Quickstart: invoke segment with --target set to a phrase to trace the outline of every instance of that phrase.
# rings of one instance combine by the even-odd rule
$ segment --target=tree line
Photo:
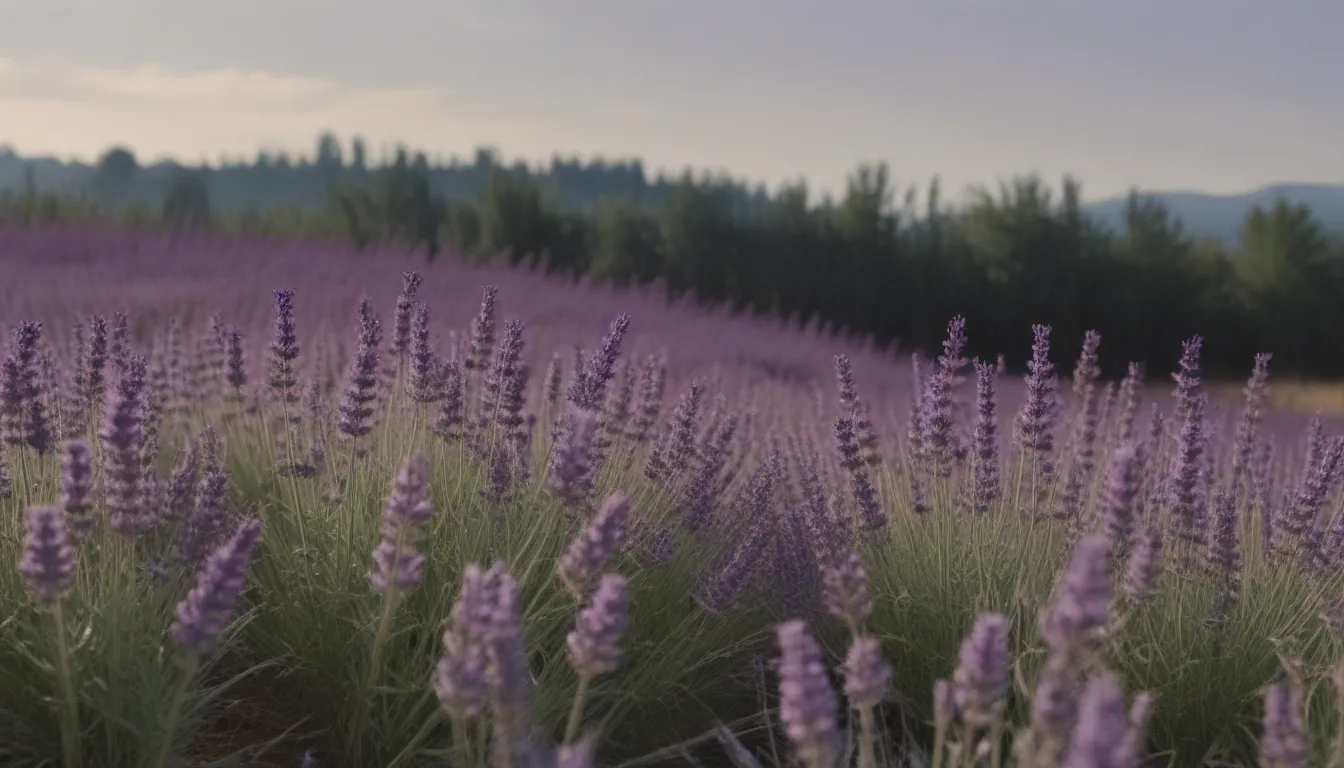
[[[842,196],[816,198],[802,181],[772,193],[720,176],[646,179],[638,163],[575,163],[566,185],[564,164],[544,175],[481,156],[452,175],[403,149],[379,167],[369,167],[360,144],[348,162],[331,135],[320,138],[315,159],[277,169],[277,164],[159,169],[154,195],[136,189],[138,165],[127,150],[111,149],[80,186],[46,190],[31,175],[25,190],[0,197],[0,223],[114,220],[128,226],[190,226],[291,237],[346,239],[360,246],[393,239],[423,249],[427,257],[503,258],[554,274],[620,285],[661,283],[670,294],[806,322],[821,321],[839,330],[927,351],[937,349],[949,317],[963,314],[971,327],[975,356],[1026,359],[1032,323],[1051,324],[1057,349],[1076,348],[1089,328],[1101,332],[1108,373],[1121,375],[1128,360],[1143,362],[1155,373],[1172,369],[1183,339],[1200,332],[1206,339],[1204,360],[1211,374],[1244,376],[1256,352],[1272,351],[1276,371],[1312,377],[1344,374],[1338,328],[1344,327],[1344,241],[1326,232],[1307,207],[1283,201],[1247,212],[1236,243],[1192,236],[1158,200],[1131,193],[1120,226],[1111,227],[1082,211],[1078,181],[1067,177],[1056,188],[1031,175],[980,190],[968,204],[953,209],[944,203],[936,180],[923,189],[897,190],[885,165],[862,165],[850,175]],[[268,189],[247,205],[218,206],[219,190]]]

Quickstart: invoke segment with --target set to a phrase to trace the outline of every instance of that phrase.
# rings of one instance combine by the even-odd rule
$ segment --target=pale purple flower
[[[1148,728],[1153,712],[1153,696],[1147,693],[1140,693],[1135,698],[1129,711],[1126,735],[1117,756],[1123,768],[1141,768],[1146,754],[1146,745]]]
[[[237,399],[242,396],[242,390],[246,385],[248,380],[244,360],[244,347],[242,333],[239,329],[234,328],[226,331],[226,357],[224,374],[225,380],[234,390],[234,395]]]
[[[600,425],[595,414],[571,407],[567,415],[568,426],[560,437],[564,439],[555,446],[549,481],[550,488],[566,506],[578,506],[586,502],[593,490],[595,468],[592,455],[593,443]]]
[[[648,439],[650,431],[656,424],[661,411],[666,382],[666,360],[656,355],[652,355],[647,358],[641,372],[639,390],[639,397],[627,436],[635,442],[643,442]]]
[[[1240,575],[1242,564],[1238,526],[1237,501],[1231,492],[1220,490],[1215,496],[1213,503],[1214,511],[1214,520],[1208,543],[1208,554],[1210,563],[1227,577],[1235,579]]]
[[[591,522],[572,542],[566,553],[559,559],[556,570],[560,579],[570,593],[577,600],[585,599],[594,578],[620,548],[629,533],[631,507],[627,497],[623,492],[617,491],[608,496]]]
[[[246,568],[261,532],[261,522],[255,519],[244,522],[227,542],[214,552],[198,575],[195,585],[186,598],[178,606],[172,630],[179,645],[185,652],[203,655],[211,650],[220,633],[233,621],[237,601],[244,585]]]
[[[692,383],[674,411],[669,431],[663,440],[648,455],[644,469],[644,474],[652,479],[665,481],[676,477],[690,465],[695,455],[695,438],[705,386],[703,382],[697,380]]]
[[[1127,369],[1127,374],[1121,383],[1118,398],[1120,405],[1120,410],[1116,420],[1115,441],[1119,443],[1132,442],[1135,438],[1135,423],[1141,396],[1143,380],[1142,366],[1138,363],[1130,362]]]
[[[397,298],[394,319],[394,328],[392,350],[399,359],[404,357],[412,351],[413,327],[412,311],[415,304],[416,295],[423,278],[418,271],[403,272],[402,288]]]
[[[1080,700],[1077,723],[1074,728],[1071,742],[1060,768],[1133,768],[1125,760],[1125,742],[1128,730],[1124,696],[1119,684],[1113,675],[1107,673],[1091,679]]]
[[[300,349],[297,338],[294,311],[294,290],[290,289],[274,290],[276,309],[273,338],[270,347],[270,367],[268,377],[268,385],[279,393],[286,403],[294,397],[292,390],[298,382],[294,361],[298,356]]]
[[[1126,443],[1119,446],[1113,454],[1104,492],[1101,512],[1106,534],[1109,539],[1113,552],[1119,555],[1127,552],[1134,519],[1134,507],[1140,483],[1138,454],[1133,446]]]
[[[882,656],[880,643],[875,637],[862,635],[854,638],[843,665],[844,679],[844,692],[850,706],[854,708],[869,708],[878,706],[889,692],[894,672]]]
[[[135,538],[145,533],[149,522],[141,512],[139,488],[142,476],[141,451],[146,366],[145,359],[138,355],[130,355],[117,385],[117,395],[109,404],[99,436],[102,443],[104,460],[103,485],[110,523],[113,529],[123,536]]]
[[[823,568],[823,601],[829,613],[855,627],[861,626],[871,614],[872,608],[867,576],[860,557],[857,553],[851,553],[848,557],[835,566]]]
[[[589,604],[579,613],[574,629],[566,636],[570,663],[581,676],[590,677],[612,672],[618,667],[622,653],[619,643],[628,623],[626,584],[625,576],[608,572],[602,576]]]
[[[1045,615],[1042,624],[1042,635],[1049,652],[1071,659],[1090,644],[1093,635],[1105,627],[1111,594],[1110,573],[1110,543],[1104,535],[1088,534],[1081,537],[1075,545],[1053,601]]]
[[[630,315],[621,312],[612,322],[608,332],[603,338],[599,349],[592,354],[582,372],[582,376],[576,376],[567,394],[568,401],[585,410],[595,412],[601,409],[608,383],[614,376],[614,367],[619,356],[622,342],[630,324]]]
[[[1160,533],[1149,528],[1140,528],[1134,536],[1132,549],[1128,562],[1123,587],[1125,595],[1131,603],[1137,604],[1143,602],[1155,592],[1162,568],[1161,558],[1162,540]]]
[[[35,600],[46,605],[55,604],[62,594],[72,584],[76,553],[67,536],[65,521],[59,508],[44,505],[29,507],[25,513],[26,533],[26,545],[19,564],[19,570]]]
[[[948,728],[955,719],[957,715],[954,684],[948,680],[942,679],[935,681],[933,688],[933,698],[932,707],[935,726],[944,729]]]
[[[94,527],[93,506],[93,471],[91,451],[85,441],[75,440],[66,442],[61,459],[60,499],[62,508],[68,521],[71,537],[77,542],[86,539]]]
[[[1301,711],[1301,693],[1297,686],[1289,681],[1266,687],[1264,695],[1263,730],[1259,747],[1259,756],[1261,768],[1301,768],[1307,764],[1308,750]]]
[[[396,477],[393,489],[383,509],[380,542],[373,554],[374,567],[370,574],[370,582],[376,590],[408,590],[418,585],[421,580],[425,557],[416,551],[416,545],[424,538],[433,510],[432,503],[428,496],[429,464],[420,453],[412,455]]]
[[[372,431],[373,403],[377,398],[379,348],[382,338],[381,324],[373,309],[372,302],[366,297],[359,303],[359,345],[349,367],[347,382],[342,401],[338,408],[340,415],[337,426],[341,432],[355,439],[365,436]]]
[[[980,616],[960,649],[954,679],[957,708],[966,724],[977,729],[989,728],[1001,717],[1008,690],[1010,661],[1007,640],[1008,620],[1002,614],[990,613]]]
[[[1263,415],[1262,406],[1269,393],[1268,379],[1269,375],[1268,366],[1272,358],[1267,352],[1255,355],[1253,371],[1244,389],[1245,405],[1236,430],[1236,446],[1232,462],[1230,486],[1235,497],[1240,498],[1248,474],[1253,450]]]
[[[487,697],[488,687],[486,652],[483,644],[490,607],[494,600],[496,570],[484,572],[475,564],[468,564],[465,568],[459,596],[452,609],[449,625],[443,634],[444,655],[438,663],[434,678],[435,692],[444,710],[452,716],[465,721],[473,719],[481,714]]]
[[[483,380],[481,391],[481,412],[477,430],[482,433],[491,422],[497,424],[505,435],[515,429],[521,421],[520,411],[523,404],[516,394],[510,397],[509,389],[513,386],[523,365],[522,358],[524,350],[523,323],[515,318],[505,321],[503,338],[496,348],[490,365]]]
[[[973,507],[978,513],[985,513],[990,505],[1002,497],[1002,489],[995,387],[996,374],[992,365],[976,361],[975,367],[977,376],[977,395],[976,404],[977,416],[973,437],[972,485]]]
[[[494,346],[495,317],[498,290],[496,286],[484,286],[482,294],[482,301],[478,315],[472,320],[468,351],[463,364],[467,371],[484,370]]]
[[[488,680],[493,712],[492,723],[494,732],[492,742],[496,765],[511,765],[531,754],[535,746],[530,717],[532,697],[532,680],[529,670],[522,623],[520,590],[517,581],[500,567],[495,567],[493,580],[492,599],[482,623],[484,628],[483,637],[488,664]]]
[[[443,386],[443,396],[440,402],[440,410],[434,425],[434,433],[447,440],[453,440],[460,436],[462,427],[465,421],[465,389],[463,363],[455,359],[449,359],[442,364],[440,375]]]
[[[781,652],[779,668],[779,715],[787,735],[794,745],[799,758],[807,768],[833,768],[840,752],[840,734],[837,722],[838,701],[827,675],[820,650],[801,620],[792,620],[777,626],[777,636]]]
[[[1030,453],[1043,457],[1053,450],[1053,431],[1057,405],[1055,370],[1049,359],[1051,327],[1044,325],[1034,325],[1033,332],[1035,337],[1026,380],[1026,395],[1022,408],[1015,421],[1017,440],[1023,452]]]
[[[408,394],[414,402],[425,404],[438,401],[443,395],[439,380],[440,366],[439,361],[430,342],[429,313],[426,305],[418,304],[415,309],[411,330],[411,341],[409,350],[410,372],[406,386]]]
[[[101,413],[104,406],[103,400],[107,386],[106,369],[108,358],[108,330],[105,318],[100,315],[95,315],[89,319],[89,330],[83,356],[85,375],[84,388],[80,395],[85,418]]]
[[[1173,527],[1178,538],[1189,547],[1198,545],[1198,529],[1199,499],[1197,485],[1200,474],[1202,454],[1205,448],[1204,419],[1207,397],[1196,390],[1188,399],[1178,403],[1178,409],[1183,412],[1185,419],[1179,438],[1176,457],[1173,462],[1170,478],[1171,507],[1170,511]]]

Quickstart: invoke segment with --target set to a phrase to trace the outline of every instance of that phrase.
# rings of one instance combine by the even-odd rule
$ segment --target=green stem
[[[192,654],[183,659],[183,677],[172,698],[170,708],[165,719],[165,726],[162,732],[160,746],[157,757],[152,765],[158,768],[167,768],[170,757],[175,734],[187,692],[199,667],[200,661],[198,655]]]
[[[59,682],[61,687],[63,714],[61,725],[64,758],[67,768],[80,768],[82,759],[79,742],[80,731],[79,720],[79,704],[72,674],[68,644],[64,622],[62,601],[58,599],[53,610],[57,644]]]
[[[860,709],[861,730],[859,768],[878,768],[876,748],[875,719],[873,715],[873,707],[865,706]]]
[[[360,697],[356,704],[359,713],[351,730],[348,755],[356,760],[362,753],[362,739],[369,712],[371,694],[379,679],[385,647],[396,605],[398,594],[395,585],[389,584],[384,595],[383,608],[374,640],[368,671]]]
[[[991,768],[1001,768],[1003,759],[1003,725],[1001,717],[995,723],[991,730],[991,745],[992,749],[991,758]]]
[[[453,745],[454,749],[461,752],[461,768],[469,768],[472,764],[472,749],[470,741],[470,735],[466,724],[461,717],[451,716],[451,721]]]
[[[940,722],[935,725],[935,735],[932,758],[932,768],[942,768],[944,758],[946,735],[946,725]]]
[[[346,503],[352,490],[357,461],[358,437],[351,439],[350,460],[349,469],[344,485],[340,490],[341,496],[341,503],[338,509],[338,513],[343,509],[350,510],[340,517],[345,523],[340,525],[345,539],[344,556],[341,562],[343,573],[348,573],[353,556],[354,520],[354,510]]]
[[[581,674],[578,681],[578,685],[569,716],[564,739],[564,744],[571,744],[577,735],[581,723],[591,675]]]

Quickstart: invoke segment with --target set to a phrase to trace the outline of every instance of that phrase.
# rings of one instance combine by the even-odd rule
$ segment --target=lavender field
[[[569,766],[738,765],[1132,768],[1140,766],[1344,766],[1344,487],[1344,426],[1330,417],[1269,410],[1270,354],[1246,361],[1244,399],[1200,378],[1200,338],[1186,343],[1179,370],[1103,381],[1104,338],[1090,334],[1082,350],[1051,348],[1049,327],[1019,329],[1034,345],[1031,360],[967,361],[964,340],[977,329],[947,317],[947,342],[926,356],[764,319],[669,303],[656,291],[620,291],[447,258],[429,267],[411,253],[235,238],[50,230],[0,230],[0,326],[6,334],[0,377],[0,516],[0,706],[0,763],[9,766]]]

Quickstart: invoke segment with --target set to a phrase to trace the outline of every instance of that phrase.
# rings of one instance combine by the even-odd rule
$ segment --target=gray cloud
[[[416,89],[443,120],[487,130],[492,119],[520,146],[499,141],[506,154],[568,152],[606,141],[613,153],[641,152],[660,163],[725,166],[774,180],[804,172],[832,186],[857,160],[885,158],[913,181],[941,171],[954,186],[1036,168],[1051,176],[1071,170],[1081,174],[1092,193],[1113,193],[1132,183],[1229,190],[1279,179],[1344,180],[1344,161],[1333,148],[1344,129],[1344,101],[1332,97],[1344,80],[1344,49],[1334,38],[1344,26],[1344,5],[1334,0],[1134,0],[1125,3],[1094,0],[919,0],[900,4],[884,0],[640,0],[382,0],[234,0],[228,4],[155,0],[0,0],[0,57],[125,70],[152,62],[181,75],[231,69],[315,79],[352,89]],[[26,97],[93,98],[78,85],[26,66],[26,81],[8,86]],[[297,114],[328,109],[327,94],[276,105]],[[466,153],[470,147],[438,146],[428,149]]]

